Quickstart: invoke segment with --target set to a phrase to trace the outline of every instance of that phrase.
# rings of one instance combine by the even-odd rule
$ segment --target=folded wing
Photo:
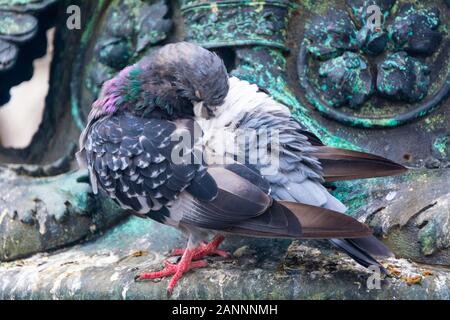
[[[181,210],[182,214],[181,223],[214,230],[222,230],[227,232],[253,236],[319,239],[340,237],[344,238],[357,238],[369,236],[373,233],[368,227],[354,219],[343,214],[319,207],[284,201],[275,201],[263,190],[249,180],[235,173],[239,172],[250,177],[250,171],[246,175],[244,165],[238,171],[235,165],[234,172],[221,167],[208,168],[208,172],[215,180],[219,189],[217,197],[210,201],[203,201],[186,194],[180,198],[179,206],[173,209]]]

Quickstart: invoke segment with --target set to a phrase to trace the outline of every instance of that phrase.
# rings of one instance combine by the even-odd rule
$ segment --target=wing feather
[[[162,205],[166,205],[173,201],[187,188],[193,183],[193,187],[189,190],[193,195],[205,200],[212,199],[217,193],[217,187],[214,180],[209,175],[201,162],[193,162],[176,164],[172,162],[170,157],[178,142],[171,137],[179,129],[192,128],[188,120],[178,123],[160,119],[149,119],[126,114],[102,118],[90,125],[90,130],[86,137],[85,148],[86,156],[92,184],[103,189],[124,208],[143,214],[153,209],[159,211]],[[209,192],[205,192],[197,186],[206,183]],[[188,150],[182,152],[194,152],[194,150]]]
[[[172,209],[181,211],[180,223],[208,229],[221,230],[226,232],[256,236],[297,238],[301,239],[357,238],[369,236],[373,233],[367,226],[348,216],[328,209],[304,204],[282,201],[275,201],[262,189],[245,178],[225,168],[219,167],[212,167],[207,170],[216,181],[219,191],[217,197],[211,201],[202,201],[194,197],[185,195],[181,197],[179,205]]]

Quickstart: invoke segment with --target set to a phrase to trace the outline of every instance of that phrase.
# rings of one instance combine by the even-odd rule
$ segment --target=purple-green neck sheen
[[[120,108],[127,108],[131,103],[135,103],[139,100],[141,93],[141,79],[140,81],[141,68],[136,65],[125,67],[122,71],[113,78],[104,83],[100,96],[94,103],[93,107],[100,109],[107,114],[111,114],[115,112]]]

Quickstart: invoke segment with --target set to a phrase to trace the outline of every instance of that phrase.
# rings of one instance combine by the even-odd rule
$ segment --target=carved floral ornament
[[[345,124],[364,127],[383,127],[396,126],[423,116],[435,109],[449,93],[450,83],[447,70],[434,70],[432,65],[438,65],[441,60],[448,64],[448,53],[440,47],[443,41],[441,12],[436,8],[409,4],[397,5],[395,0],[380,1],[348,0],[346,4],[348,10],[332,10],[321,16],[314,17],[306,25],[304,39],[300,50],[298,64],[300,82],[312,104],[324,115]],[[373,3],[380,10],[380,25],[375,27],[367,9]],[[430,84],[441,82],[440,87],[433,92]],[[432,78],[431,71],[441,73]]]

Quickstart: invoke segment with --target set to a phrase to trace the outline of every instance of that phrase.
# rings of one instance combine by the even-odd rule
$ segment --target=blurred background
[[[10,92],[11,98],[9,102],[0,108],[0,141],[3,147],[12,148],[24,148],[28,146],[31,141],[33,135],[37,130],[42,120],[42,116],[49,85],[50,68],[53,55],[53,50],[54,28],[47,31],[47,40],[48,38],[47,53],[45,56],[34,61],[34,73],[31,80],[24,82],[17,86],[12,88]]]

